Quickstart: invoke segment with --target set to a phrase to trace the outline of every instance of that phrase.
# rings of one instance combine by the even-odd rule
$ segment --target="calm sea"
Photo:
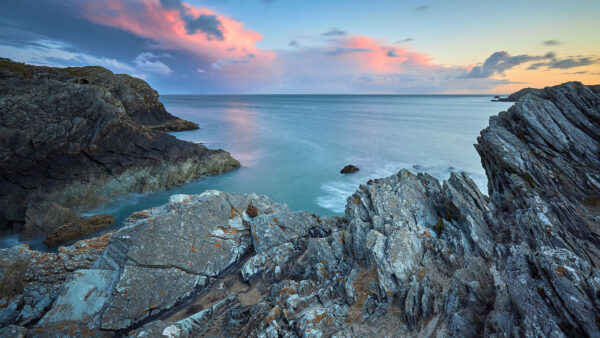
[[[337,95],[164,95],[159,98],[172,114],[198,123],[202,129],[174,134],[180,139],[204,144],[208,147],[225,149],[242,163],[242,168],[222,175],[204,178],[171,190],[145,195],[129,195],[91,213],[113,213],[118,227],[125,218],[133,212],[166,203],[170,195],[178,193],[197,194],[209,189],[232,192],[265,194],[276,201],[285,203],[295,210],[304,210],[326,216],[342,214],[347,197],[370,178],[386,177],[405,167],[413,171],[424,171],[440,179],[448,179],[451,170],[464,171],[470,174],[483,192],[487,192],[487,181],[478,156],[473,146],[481,129],[487,126],[489,116],[508,108],[511,104],[490,102],[491,96]],[[360,167],[360,172],[350,175],[343,175],[338,172],[348,163]],[[15,245],[14,240],[5,239],[0,246]]]

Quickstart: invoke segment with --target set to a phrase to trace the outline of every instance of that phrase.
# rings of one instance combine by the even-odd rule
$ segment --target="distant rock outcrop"
[[[74,261],[79,270],[49,282],[50,303],[34,297],[18,298],[38,290],[26,277],[55,265],[52,260],[36,259],[24,270],[21,258],[36,257],[23,247],[2,250],[3,285],[18,285],[15,280],[24,280],[25,290],[11,291],[3,307],[7,317],[29,319],[6,321],[12,331],[37,336],[90,335],[124,335],[136,337],[257,336],[263,337],[380,336],[532,337],[553,336],[599,337],[600,333],[600,202],[600,92],[576,82],[543,89],[543,96],[526,95],[507,111],[491,118],[489,127],[483,130],[476,146],[489,179],[489,197],[482,194],[466,173],[454,173],[442,184],[430,175],[403,170],[387,178],[368,181],[347,199],[345,216],[326,219],[304,212],[295,212],[262,196],[230,194],[209,191],[197,196],[173,195],[167,205],[132,214],[125,227],[113,234],[107,247],[92,266]],[[257,211],[253,219],[245,212],[251,204]]]
[[[158,94],[143,81],[126,75],[116,75],[101,67],[61,68],[39,67],[13,62],[7,59],[0,59],[0,204],[0,232],[18,230],[24,222],[27,208],[35,208],[36,201],[50,201],[67,208],[84,208],[94,206],[115,196],[133,192],[146,192],[181,184],[202,175],[219,173],[238,167],[239,163],[225,151],[208,149],[202,145],[181,141],[170,135],[150,130],[175,130],[188,129],[192,124],[168,114],[158,99]]]
[[[525,88],[511,94],[507,97],[506,98],[502,98],[497,96],[496,95],[492,101],[493,102],[516,102],[522,97],[523,97],[528,94],[533,94],[542,97],[545,95],[543,90],[541,89],[529,88]]]

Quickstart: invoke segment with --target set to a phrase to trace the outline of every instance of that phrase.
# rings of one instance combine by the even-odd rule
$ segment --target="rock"
[[[118,272],[111,270],[87,269],[85,270],[78,270],[74,272],[73,279],[65,283],[63,290],[54,303],[52,309],[46,313],[42,319],[37,323],[34,329],[38,334],[51,333],[54,335],[63,333],[66,334],[72,330],[84,330],[91,326],[98,326],[101,320],[100,316],[110,295],[118,276]]]
[[[349,174],[357,172],[360,170],[359,168],[351,164],[350,165],[346,165],[340,172],[340,173],[345,174]]]
[[[0,338],[23,338],[27,337],[28,332],[27,328],[20,326],[10,325],[0,329]]]
[[[67,223],[76,222],[80,221],[81,218],[69,209],[52,202],[45,202],[35,203],[35,202],[26,210],[25,219],[25,223],[20,238],[24,239],[43,236],[52,233],[57,228]]]
[[[0,190],[4,192],[0,197],[0,232],[17,231],[26,221],[26,209],[39,208],[34,204],[49,201],[78,212],[84,209],[94,207],[116,196],[131,193],[144,193],[180,185],[200,176],[220,173],[240,166],[238,162],[223,150],[210,150],[199,144],[181,141],[173,136],[152,130],[178,130],[192,125],[167,113],[158,99],[158,94],[143,81],[126,75],[116,75],[102,67],[56,68],[32,66],[1,59],[0,65],[0,116],[2,123],[0,130]]]
[[[46,238],[44,242],[47,246],[52,247],[74,240],[101,230],[108,227],[114,223],[114,217],[110,215],[96,215],[91,217],[82,219],[64,224],[52,231]]]
[[[19,315],[19,311],[17,309],[17,304],[15,303],[10,303],[6,308],[0,309],[0,326],[5,326],[9,324],[14,323],[17,319]]]
[[[507,97],[505,98],[501,98],[496,96],[492,102],[516,102],[522,97],[526,96],[527,94],[531,94],[539,96],[543,96],[545,92],[541,89],[529,88],[525,88],[511,94]]]
[[[80,241],[68,247],[60,247],[57,253],[47,253],[31,250],[26,246],[22,245],[7,249],[0,249],[0,277],[2,281],[1,287],[2,299],[7,302],[8,306],[0,311],[6,311],[5,316],[10,319],[4,324],[13,324],[18,323],[27,324],[39,319],[44,315],[60,291],[63,287],[63,282],[73,276],[75,270],[89,268],[108,245],[108,240],[112,234],[106,234],[99,237]],[[20,307],[20,311],[16,309]]]
[[[146,130],[159,131],[169,131],[173,132],[190,130],[199,129],[198,125],[195,123],[181,119],[175,117],[175,118],[157,125],[145,126]]]

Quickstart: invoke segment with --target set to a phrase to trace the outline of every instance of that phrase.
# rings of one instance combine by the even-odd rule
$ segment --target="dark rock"
[[[46,201],[77,211],[95,206],[118,195],[136,192],[147,192],[182,184],[200,176],[219,173],[238,167],[239,163],[225,151],[208,149],[202,145],[181,141],[170,135],[152,131],[148,129],[179,130],[188,123],[167,113],[158,99],[158,94],[143,81],[126,75],[116,75],[101,67],[61,68],[40,67],[17,63],[2,58],[0,67],[0,175],[0,233],[25,222],[26,208],[36,208],[35,203]]]
[[[77,220],[73,222],[66,223],[53,230],[46,238],[44,242],[47,246],[51,247],[59,245],[82,237],[99,231],[108,227],[114,223],[114,217],[110,215],[97,215],[90,217]]]
[[[23,239],[44,236],[53,232],[57,228],[66,223],[77,222],[81,220],[81,218],[69,209],[52,202],[33,202],[29,208],[27,208],[25,215],[25,224],[23,228],[23,231],[20,236]]]
[[[525,88],[511,94],[507,97],[506,98],[502,98],[497,96],[491,101],[494,102],[516,102],[522,97],[523,97],[528,94],[531,94],[543,97],[544,93],[545,92],[541,89],[529,88]]]
[[[346,165],[343,169],[341,169],[340,173],[345,174],[349,174],[357,172],[360,170],[359,168],[351,164],[350,165]]]

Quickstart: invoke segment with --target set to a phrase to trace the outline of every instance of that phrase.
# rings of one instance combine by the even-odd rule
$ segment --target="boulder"
[[[357,172],[360,170],[359,168],[351,164],[348,164],[350,165],[346,165],[342,170],[341,168],[340,173],[345,174],[349,174]]]
[[[81,221],[81,218],[69,209],[52,202],[45,202],[37,203],[33,202],[27,209],[25,216],[25,223],[20,238],[25,239],[44,236],[49,234],[62,225],[69,223]]]
[[[50,247],[56,246],[102,230],[110,226],[114,223],[114,217],[110,215],[96,215],[91,217],[79,219],[79,220],[66,223],[56,228],[48,235],[44,241],[45,244]]]

